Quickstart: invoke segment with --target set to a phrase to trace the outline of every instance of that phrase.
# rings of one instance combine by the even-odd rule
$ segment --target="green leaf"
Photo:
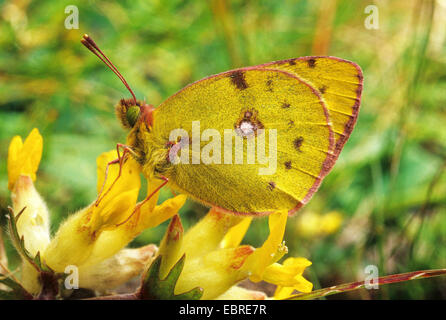
[[[139,294],[141,299],[152,300],[199,300],[203,294],[203,288],[197,287],[187,292],[181,294],[175,295],[174,290],[179,277],[184,267],[185,255],[183,255],[181,259],[172,267],[165,279],[161,280],[159,275],[162,257],[158,256],[147,271],[143,278],[143,282]]]
[[[0,299],[5,300],[26,300],[31,299],[34,297],[29,293],[18,283],[11,278],[0,274],[0,283],[6,286],[11,289],[10,291],[2,290],[0,290]]]

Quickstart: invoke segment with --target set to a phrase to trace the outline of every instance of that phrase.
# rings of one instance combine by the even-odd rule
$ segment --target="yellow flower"
[[[311,292],[313,287],[312,283],[305,279],[302,275],[306,267],[310,266],[312,263],[308,260],[304,258],[287,258],[282,265],[276,263],[268,267],[265,273],[266,276],[264,280],[268,282],[274,283],[278,286],[274,296],[275,299],[284,299],[291,295],[294,290],[302,292]]]
[[[337,211],[332,211],[322,216],[321,223],[321,229],[324,234],[331,234],[337,231],[340,227],[342,223],[343,217],[342,219],[342,214]]]
[[[165,277],[174,264],[185,254],[185,263],[175,287],[175,294],[180,294],[197,287],[203,288],[203,294],[202,299],[261,299],[266,297],[257,292],[253,292],[236,286],[240,281],[248,278],[256,282],[263,280],[278,285],[281,291],[289,287],[304,292],[311,291],[313,285],[302,277],[303,270],[312,263],[304,258],[288,258],[283,265],[277,263],[287,251],[283,238],[288,213],[285,211],[269,215],[270,236],[258,250],[248,245],[240,245],[252,219],[221,213],[213,209],[183,236],[183,230],[179,217],[175,216],[172,220],[160,247],[159,254],[163,257],[160,272],[160,278]]]
[[[265,271],[267,267],[281,258],[287,253],[287,249],[283,242],[283,237],[285,232],[285,228],[288,215],[288,212],[285,210],[281,212],[270,214],[268,219],[270,232],[269,236],[262,246],[263,247],[257,249],[253,255],[247,262],[246,268],[250,269],[250,279],[255,282],[259,282],[263,279]]]
[[[107,164],[117,158],[117,151],[111,151],[102,154],[97,160],[98,185],[97,183],[98,200],[73,215],[64,223],[60,227],[55,237],[51,242],[44,254],[44,259],[47,265],[55,271],[62,272],[67,265],[73,265],[87,267],[97,263],[116,254],[144,229],[156,226],[176,214],[186,200],[185,196],[181,195],[169,200],[158,206],[154,206],[156,202],[150,200],[138,209],[137,200],[140,188],[140,168],[138,163],[129,156],[123,164],[121,174],[118,180],[119,164],[109,166],[106,182],[103,186]],[[152,182],[149,186],[149,194],[152,188],[157,184]]]
[[[156,247],[151,246],[151,252],[146,248],[123,250],[126,245],[143,230],[156,226],[175,215],[187,199],[183,194],[156,205],[158,193],[141,206],[136,203],[141,184],[140,179],[140,167],[131,157],[127,158],[122,167],[121,175],[118,180],[119,164],[109,166],[107,178],[105,181],[105,170],[108,163],[117,158],[116,151],[105,152],[97,158],[98,178],[98,199],[92,204],[72,215],[61,225],[54,238],[50,240],[49,225],[49,213],[45,203],[38,193],[33,184],[42,154],[43,140],[37,129],[33,129],[23,144],[21,137],[14,137],[11,142],[8,155],[8,186],[12,191],[13,210],[16,215],[25,207],[17,222],[17,229],[20,237],[23,237],[26,250],[34,257],[40,252],[44,264],[56,272],[64,273],[66,266],[73,265],[79,268],[81,285],[91,288],[103,289],[118,285],[140,272],[156,251]],[[41,288],[38,271],[24,259],[22,266],[22,285],[33,294],[38,294]],[[159,185],[160,181],[149,181],[148,195]],[[105,281],[99,283],[99,278]]]
[[[283,264],[276,263],[287,253],[287,249],[283,242],[282,243],[287,219],[288,212],[285,211],[269,215],[269,222],[270,234],[261,248],[257,249],[255,253],[248,259],[246,266],[251,272],[250,281],[257,282],[262,280],[277,285],[277,290],[275,298],[279,297],[282,298],[288,290],[292,291],[297,290],[303,292],[310,292],[312,289],[312,284],[305,279],[302,275],[306,267],[310,266],[311,262],[304,258],[289,258],[285,260]]]
[[[37,129],[33,129],[23,143],[21,137],[15,136],[11,141],[8,152],[8,188],[12,191],[11,195],[13,207],[13,211],[15,215],[24,210],[17,221],[17,231],[20,237],[24,238],[24,246],[31,256],[35,257],[39,252],[43,252],[50,241],[50,229],[49,213],[45,203],[35,188],[33,183],[36,179],[36,175],[42,154],[43,141],[42,137]],[[29,292],[38,293],[40,289],[37,271],[23,258],[21,278],[22,284]]]
[[[307,237],[322,236],[332,234],[338,230],[342,223],[342,216],[340,212],[334,211],[329,212],[325,214],[320,214],[313,211],[304,211],[301,215],[297,217],[296,223],[296,227],[299,234],[303,237]]]
[[[8,172],[8,185],[9,191],[13,189],[15,183],[20,175],[29,175],[32,181],[36,181],[36,173],[41,159],[43,146],[43,140],[37,128],[34,128],[26,138],[24,144],[20,136],[13,137],[8,150],[8,162],[7,166]]]
[[[25,247],[33,257],[48,245],[50,236],[49,231],[50,224],[48,210],[45,203],[35,188],[33,182],[36,178],[36,174],[42,153],[42,144],[43,140],[37,129],[33,129],[23,144],[22,140],[19,136],[15,136],[10,143],[8,155],[8,172],[9,180],[8,184],[12,192],[11,196],[13,204],[13,210],[17,215],[24,207],[25,209],[17,222],[18,233],[26,239],[25,243]]]
[[[248,256],[255,251],[251,246],[239,246],[235,248],[221,248],[222,240],[230,228],[240,222],[242,218],[221,213],[211,209],[208,214],[184,235],[180,220],[177,216],[173,218],[160,245],[159,253],[163,258],[160,273],[162,279],[174,264],[185,254],[186,258],[184,267],[175,286],[175,294],[181,294],[198,286],[204,289],[202,299],[214,299],[247,276],[247,271],[240,270]]]

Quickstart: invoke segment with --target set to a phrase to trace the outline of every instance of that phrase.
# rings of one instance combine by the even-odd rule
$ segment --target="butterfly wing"
[[[355,125],[359,111],[363,85],[363,76],[361,68],[353,62],[335,57],[325,56],[310,56],[293,59],[278,61],[265,64],[257,67],[269,68],[283,70],[298,76],[309,83],[320,93],[324,100],[329,111],[335,134],[335,153],[337,157],[348,139]]]
[[[334,161],[334,135],[326,106],[318,91],[311,85],[294,74],[281,70],[253,67],[230,71],[198,81],[186,87],[168,99],[155,110],[153,129],[154,138],[160,148],[169,145],[170,133],[179,128],[186,131],[190,139],[193,134],[193,121],[200,121],[200,132],[208,129],[220,136],[221,154],[220,163],[204,164],[202,160],[198,164],[186,163],[171,164],[164,174],[170,179],[172,187],[203,203],[232,212],[247,214],[261,214],[283,209],[294,211],[308,201],[332,166]],[[233,142],[230,151],[233,164],[228,164],[223,155],[228,151],[228,144],[224,143],[225,130],[237,129],[244,143],[243,156],[243,163],[236,165],[236,146]],[[265,140],[266,155],[277,154],[276,158],[265,164],[260,164],[258,160],[251,164],[247,163],[247,143],[255,141],[257,146],[262,136]],[[249,123],[256,133],[244,137],[243,124]],[[200,152],[195,152],[193,146],[188,145],[189,159],[200,157]],[[274,139],[269,139],[275,130],[277,139],[276,150],[274,150]],[[201,141],[200,150],[206,147],[210,141]],[[271,170],[266,174],[259,174],[262,168]],[[269,151],[271,145],[273,152]]]

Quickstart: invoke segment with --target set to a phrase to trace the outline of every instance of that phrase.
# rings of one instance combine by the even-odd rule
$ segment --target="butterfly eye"
[[[131,99],[121,99],[117,105],[115,111],[116,109],[116,115],[118,119],[121,123],[124,128],[130,129],[134,127],[138,120],[140,113],[140,109],[139,105],[135,105],[133,100]]]
[[[136,106],[132,106],[126,110],[126,117],[128,124],[132,127],[135,125],[138,119],[140,112],[140,107]]]

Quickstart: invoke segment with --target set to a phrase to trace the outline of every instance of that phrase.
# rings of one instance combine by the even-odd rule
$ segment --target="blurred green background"
[[[0,203],[3,225],[6,208],[10,201],[7,185],[6,160],[9,141],[15,135],[25,136],[36,126],[44,136],[44,152],[36,184],[51,210],[53,232],[66,216],[94,200],[96,191],[96,158],[100,153],[113,149],[117,142],[125,142],[126,133],[115,120],[114,107],[118,99],[130,96],[118,79],[78,41],[84,33],[90,34],[124,75],[137,95],[155,106],[187,84],[203,77],[237,67],[308,55],[332,55],[355,61],[362,67],[365,78],[363,97],[358,123],[338,162],[310,203],[288,222],[285,239],[291,256],[305,256],[314,263],[304,275],[318,288],[364,279],[364,268],[370,264],[378,266],[380,275],[425,269],[446,267],[446,154],[446,1],[419,0],[415,1],[258,1],[224,0],[202,1],[59,1],[0,1]],[[377,290],[363,290],[332,297],[343,299],[446,299],[446,281],[442,277],[387,286]],[[256,219],[244,241],[258,246],[268,235],[267,219]],[[182,218],[186,228],[203,216],[207,209],[191,202],[183,209]],[[67,30],[64,26],[66,5],[76,5],[79,10],[79,29]],[[133,242],[132,246],[159,241],[165,229],[166,224],[144,233]],[[363,9],[374,3],[379,11],[379,29],[366,29],[364,22],[368,15]],[[169,191],[164,190],[161,198],[170,197]]]

